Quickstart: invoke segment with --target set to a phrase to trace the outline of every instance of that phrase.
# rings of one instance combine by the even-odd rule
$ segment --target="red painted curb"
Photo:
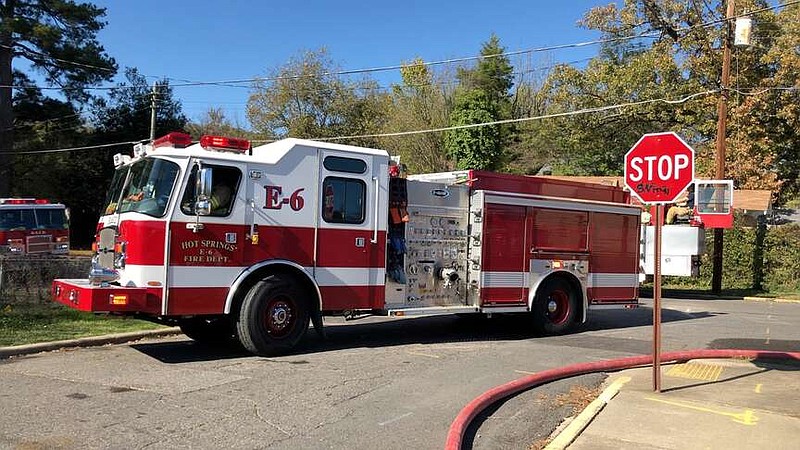
[[[461,410],[452,423],[448,434],[445,446],[445,450],[461,450],[464,435],[471,421],[482,411],[494,403],[520,391],[545,383],[569,377],[588,373],[604,371],[613,371],[652,364],[652,355],[632,357],[576,364],[532,374],[490,389],[474,399]],[[716,358],[780,359],[792,359],[800,361],[800,352],[786,352],[730,349],[712,350],[705,349],[662,353],[661,362],[670,362],[685,361],[693,359]]]

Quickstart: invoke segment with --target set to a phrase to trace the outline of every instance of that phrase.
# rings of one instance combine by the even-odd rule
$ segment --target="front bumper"
[[[149,292],[148,288],[128,287],[109,285],[101,286],[93,285],[86,279],[57,279],[52,282],[51,295],[53,300],[75,309],[83,311],[96,312],[133,313],[160,314],[160,290],[158,295],[154,292]]]

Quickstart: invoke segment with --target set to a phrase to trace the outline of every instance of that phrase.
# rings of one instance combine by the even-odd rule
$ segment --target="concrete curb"
[[[146,338],[162,337],[176,335],[182,333],[179,327],[170,327],[170,328],[124,333],[120,333],[64,340],[5,347],[0,347],[0,359],[5,359],[10,357],[57,350],[67,348],[99,346],[109,344],[116,344],[134,341]]]
[[[743,299],[744,301],[763,302],[789,303],[796,303],[800,304],[800,299],[779,298],[759,297],[744,297]]]
[[[630,381],[631,377],[620,377],[610,385],[577,416],[560,432],[556,435],[552,441],[545,446],[544,450],[565,450],[580,434],[613,397],[616,396],[624,384]]]

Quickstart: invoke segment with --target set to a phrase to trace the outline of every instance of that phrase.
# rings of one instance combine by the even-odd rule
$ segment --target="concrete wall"
[[[49,256],[0,256],[0,306],[4,304],[37,303],[46,303],[50,301],[50,288],[53,278],[86,278],[89,272],[91,261],[91,257]]]

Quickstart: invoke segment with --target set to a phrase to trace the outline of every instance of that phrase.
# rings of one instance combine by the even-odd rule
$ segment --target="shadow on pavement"
[[[739,349],[762,350],[790,352],[800,352],[800,340],[784,340],[766,339],[762,338],[758,339],[746,338],[723,338],[711,341],[708,345],[709,349]]]
[[[713,381],[705,381],[692,384],[688,384],[670,388],[663,389],[662,392],[664,393],[711,385],[719,384],[746,378],[774,370],[772,369],[767,369],[765,370],[754,370],[750,372],[731,376]]]
[[[350,322],[326,324],[326,339],[319,339],[311,329],[306,338],[294,351],[294,355],[308,354],[354,348],[387,347],[414,344],[458,343],[469,342],[510,341],[537,338],[531,328],[529,315],[497,315],[490,319],[480,316],[437,316],[396,319],[370,318],[371,322]],[[143,343],[134,344],[130,347],[165,363],[183,363],[247,357],[253,356],[238,347],[209,347],[190,341]],[[564,336],[542,337],[555,345],[585,346],[580,332],[607,329],[647,326],[652,324],[652,310],[645,307],[631,310],[602,310],[592,312],[590,322],[579,328],[576,333]],[[715,315],[707,312],[687,313],[665,309],[662,314],[663,322],[700,319]],[[631,349],[635,353],[648,352],[648,344],[644,344]]]
[[[693,300],[742,300],[743,297],[756,295],[762,292],[754,289],[726,289],[719,294],[713,294],[710,290],[698,289],[662,289],[662,298],[688,299]],[[640,297],[649,298],[653,298],[653,289],[649,286],[640,287]]]
[[[247,357],[251,357],[252,355],[240,347],[234,345],[226,346],[212,346],[200,344],[190,340],[175,342],[139,343],[130,345],[130,347],[162,362],[173,364],[231,359]]]

